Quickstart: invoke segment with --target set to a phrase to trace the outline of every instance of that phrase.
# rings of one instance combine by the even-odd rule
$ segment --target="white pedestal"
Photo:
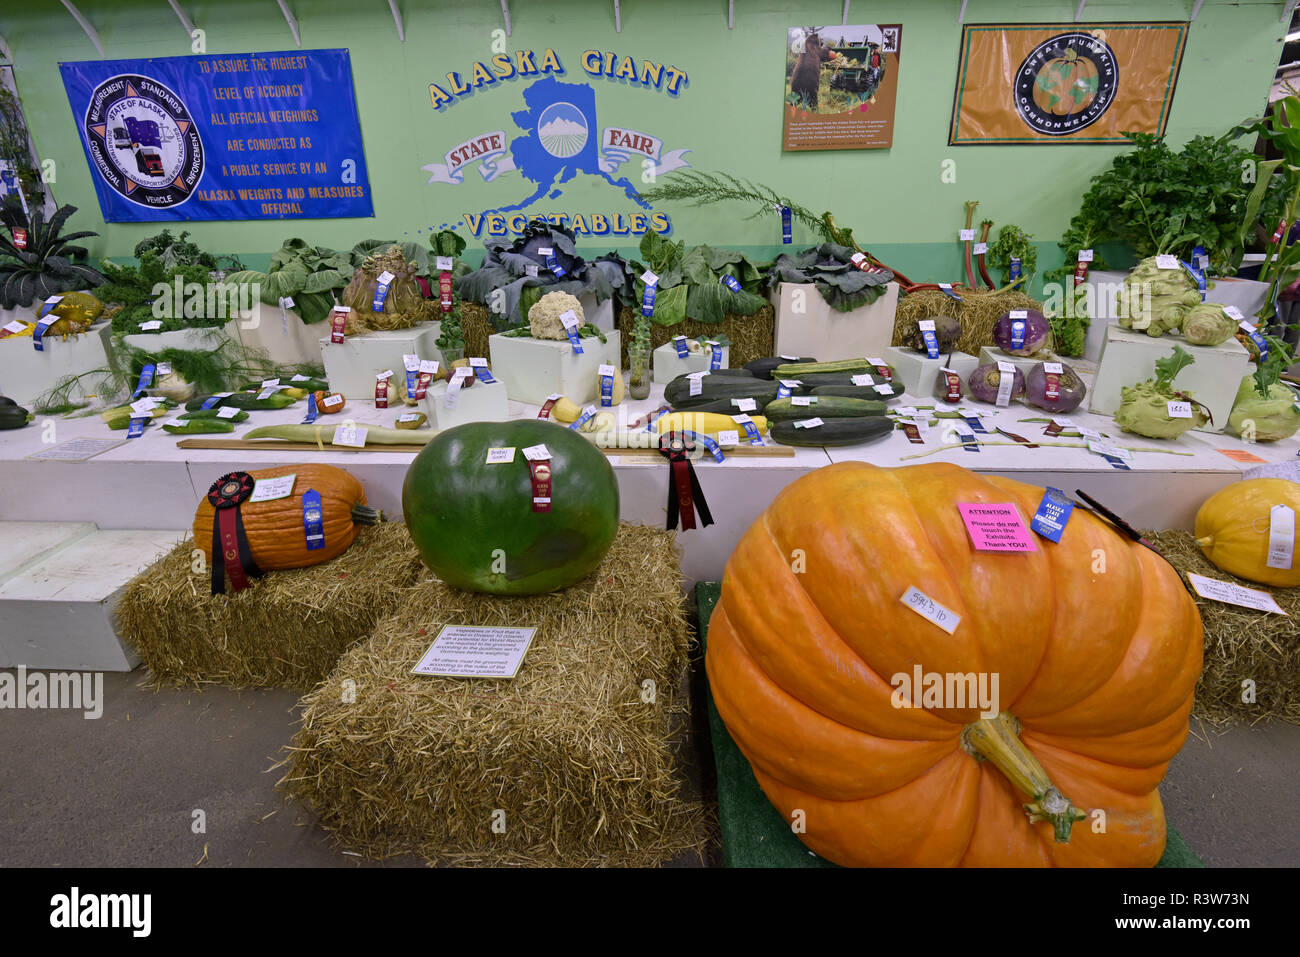
[[[1047,353],[1034,357],[1011,356],[998,347],[985,346],[981,348],[978,364],[983,365],[1000,361],[1012,363],[1022,374],[1027,376],[1030,370],[1041,362],[1060,362],[1069,366],[1071,360],[1062,358],[1051,353]]]
[[[259,303],[259,308],[250,316],[236,323],[238,338],[245,347],[263,352],[274,363],[285,366],[316,365],[321,363],[320,336],[330,330],[329,320],[310,325],[304,324],[297,312],[288,308],[282,317],[279,307]]]
[[[228,341],[239,339],[238,322],[233,320],[220,327],[189,328],[164,332],[147,332],[124,335],[121,339],[125,345],[155,356],[167,349],[190,351],[212,351]]]
[[[711,366],[711,348],[706,346],[704,353],[689,355],[685,358],[679,357],[673,344],[669,342],[655,349],[652,354],[653,372],[652,381],[657,384],[666,384],[680,375],[709,370]],[[729,346],[722,345],[721,369],[729,369]]]
[[[343,343],[333,343],[328,335],[317,341],[331,391],[341,393],[348,399],[373,399],[377,374],[391,368],[395,376],[403,374],[403,354],[416,354],[422,359],[437,359],[441,364],[441,354],[436,344],[441,322],[422,323],[407,330],[369,332],[361,335],[347,337]]]
[[[465,423],[487,421],[505,421],[510,418],[509,403],[505,383],[499,380],[492,383],[486,384],[476,381],[472,386],[458,390],[454,408],[448,408],[446,402],[448,383],[443,381],[436,382],[426,391],[425,410],[431,427],[438,430],[445,430]],[[493,375],[497,375],[494,364]]]
[[[826,361],[862,356],[880,356],[892,341],[899,290],[897,282],[888,282],[882,295],[872,303],[849,312],[839,312],[830,308],[814,284],[782,283],[769,296],[775,310],[774,353],[811,357]]]
[[[43,351],[36,351],[31,336],[8,337],[0,340],[0,393],[33,412],[32,400],[53,388],[60,379],[108,367],[111,332],[110,322],[100,322],[85,333],[65,340],[56,335],[47,334],[42,338]]]
[[[1179,372],[1173,387],[1188,390],[1195,399],[1208,407],[1214,419],[1214,425],[1208,424],[1198,431],[1223,432],[1242,378],[1252,371],[1249,354],[1235,338],[1215,347],[1193,346],[1180,337],[1163,336],[1156,338],[1112,324],[1107,327],[1104,350],[1090,394],[1090,412],[1112,416],[1119,408],[1122,386],[1130,386],[1155,377],[1155,361],[1168,357],[1177,343],[1197,360]]]
[[[607,333],[615,329],[615,323],[614,300],[608,299],[598,305],[594,295],[587,293],[578,297],[586,320]]]
[[[970,373],[980,364],[977,358],[966,353],[954,352],[950,363],[947,356],[932,360],[926,355],[907,348],[889,346],[882,350],[884,360],[896,370],[896,377],[908,394],[919,398],[933,396],[939,371],[943,367],[950,367],[962,377],[964,391],[966,381]]]
[[[493,375],[504,382],[510,399],[537,405],[543,404],[549,395],[556,393],[566,396],[580,406],[596,401],[599,394],[598,371],[600,365],[608,364],[621,369],[620,333],[616,330],[606,333],[606,341],[603,345],[597,337],[587,337],[580,340],[584,353],[576,354],[569,340],[545,340],[528,337],[516,338],[495,334],[489,340]]]
[[[187,533],[180,531],[93,531],[86,533],[73,527],[63,544],[48,547],[0,579],[0,614],[6,625],[0,632],[0,669],[22,665],[32,669],[103,671],[129,671],[138,664],[138,657],[116,637],[112,616],[118,593],[138,572],[161,556]],[[0,525],[0,539],[20,531],[16,522],[7,530]]]
[[[1264,303],[1270,284],[1248,279],[1223,279],[1215,278],[1213,287],[1207,290],[1206,301],[1227,306],[1236,306],[1251,322]]]

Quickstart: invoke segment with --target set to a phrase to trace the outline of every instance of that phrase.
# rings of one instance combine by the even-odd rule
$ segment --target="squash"
[[[612,391],[611,406],[619,406],[623,401],[625,394],[625,386],[622,374],[616,367],[612,380]],[[602,405],[602,393],[603,377],[596,373],[596,397],[593,403],[599,408],[610,408]]]
[[[577,421],[582,416],[582,408],[566,397],[561,396],[550,409],[550,416],[555,422],[566,424]]]
[[[887,437],[895,428],[893,420],[882,415],[826,418],[821,426],[806,428],[794,425],[799,419],[772,421],[769,438],[780,444],[796,447],[839,447],[857,445]],[[813,411],[803,418],[822,417],[819,412]]]
[[[698,395],[691,395],[691,376],[681,375],[666,383],[663,400],[675,409],[683,409],[721,399],[749,397],[775,397],[780,387],[779,382],[736,376],[720,376],[704,375],[699,377],[700,387]]]
[[[318,413],[323,414],[329,414],[342,412],[346,405],[345,397],[340,393],[328,393],[322,390],[313,393]]]
[[[30,423],[35,418],[29,411],[3,396],[6,400],[0,407],[0,430],[7,430],[21,428]]]
[[[743,367],[749,374],[757,378],[770,381],[773,379],[773,371],[780,366],[787,366],[792,363],[815,363],[817,359],[800,357],[790,358],[778,356],[755,359],[747,363]]]
[[[825,419],[871,416],[884,416],[889,410],[884,400],[818,395],[805,397],[799,397],[799,404],[793,401],[795,397],[774,400],[766,406],[765,415],[773,421],[787,421],[817,417]]]
[[[721,414],[693,411],[673,412],[662,416],[655,420],[655,426],[659,434],[675,431],[687,430],[716,439],[721,431],[735,431],[739,433],[741,440],[745,440],[746,430],[744,425],[736,421],[731,414]],[[747,413],[760,434],[765,433],[768,428],[768,419],[761,415]]]
[[[322,464],[297,464],[247,472],[256,480],[296,474],[291,496],[260,502],[245,501],[239,508],[254,562],[263,571],[308,567],[333,559],[348,549],[355,539],[360,525],[373,525],[382,520],[382,513],[367,505],[364,491],[359,481],[344,469]],[[323,529],[325,538],[324,548],[309,550],[306,546],[302,499],[305,492],[312,489],[320,493]],[[193,525],[194,544],[210,563],[215,510],[205,494],[200,499]]]
[[[1194,524],[1196,540],[1206,558],[1221,570],[1246,580],[1276,587],[1300,587],[1300,556],[1294,551],[1290,569],[1268,567],[1271,507],[1283,504],[1300,514],[1300,484],[1285,479],[1263,478],[1232,483],[1208,498],[1199,509]]]
[[[426,565],[444,582],[467,591],[512,595],[542,594],[573,585],[595,570],[612,544],[618,528],[619,489],[612,467],[592,442],[566,427],[533,418],[498,422],[472,422],[442,432],[419,453],[407,471],[402,490],[402,506],[408,530]],[[550,511],[534,511],[532,477],[523,449],[544,444],[551,455]],[[489,448],[516,448],[511,462],[486,464]]]
[[[706,669],[718,712],[775,808],[807,829],[798,836],[815,854],[845,866],[1154,866],[1165,847],[1165,821],[1157,787],[1184,740],[1202,661],[1202,627],[1197,609],[1176,571],[1158,553],[1124,536],[1088,510],[1075,508],[1057,545],[1039,538],[1034,553],[1002,554],[973,551],[956,503],[1013,503],[1026,523],[1042,499],[1044,489],[942,463],[889,469],[849,461],[822,468],[786,487],[742,537],[726,565],[721,596],[708,630]],[[902,600],[913,588],[960,619],[950,634]],[[983,678],[985,697],[975,708],[954,693]],[[953,695],[934,700],[935,675]],[[921,689],[906,690],[920,674]]]

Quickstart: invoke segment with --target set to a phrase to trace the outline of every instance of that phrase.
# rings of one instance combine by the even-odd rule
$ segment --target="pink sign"
[[[1010,503],[958,503],[958,508],[976,550],[996,552],[1032,552],[1038,550],[1033,538],[1023,522],[1015,505]]]

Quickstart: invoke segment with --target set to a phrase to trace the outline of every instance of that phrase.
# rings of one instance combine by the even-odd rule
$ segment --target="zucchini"
[[[187,435],[192,434],[227,433],[233,432],[234,428],[233,422],[215,418],[186,418],[178,425],[163,423],[162,429],[171,434]]]
[[[792,360],[778,356],[757,359],[745,364],[743,368],[756,378],[767,380],[773,380],[773,370],[781,366],[790,364]],[[793,362],[803,364],[817,362],[811,358],[795,358]]]
[[[33,415],[26,409],[10,401],[6,404],[0,404],[0,430],[5,430],[21,428],[25,426],[34,419]]]
[[[893,394],[881,394],[871,385],[862,386],[833,384],[814,386],[809,393],[814,396],[845,397],[888,402],[897,400],[902,394],[901,388],[895,384]]]
[[[128,405],[122,405],[105,410],[101,412],[101,417],[110,429],[117,430],[127,429],[134,414]],[[169,409],[175,406],[175,402],[169,405],[165,404],[156,405],[149,414],[149,418],[155,419],[169,414]]]
[[[327,425],[309,424],[288,424],[257,427],[242,435],[243,439],[273,438],[298,442],[315,442],[323,448],[337,449],[343,447],[330,445],[337,426],[331,424]],[[364,425],[366,432],[365,445],[425,445],[438,434],[438,430],[419,430],[387,428],[376,426]]]
[[[701,413],[717,413],[729,415],[740,414],[742,410],[735,404],[743,398],[753,398],[756,408],[748,414],[761,414],[767,404],[774,399],[776,395],[756,395],[740,397],[715,399],[698,402],[688,400],[675,407],[672,411],[687,411]]]
[[[856,445],[878,440],[887,436],[893,431],[894,422],[886,416],[862,416],[864,417],[826,419],[822,425],[814,428],[796,428],[793,421],[772,422],[769,437],[778,443],[800,447],[832,447]]]
[[[660,417],[654,424],[661,435],[667,432],[684,430],[707,435],[715,440],[721,431],[737,431],[743,437],[746,431],[744,425],[735,421],[730,415],[690,411],[686,412],[674,412]],[[761,435],[768,430],[768,420],[763,416],[749,416]]]
[[[237,410],[234,416],[219,416],[219,408],[214,407],[210,409],[202,409],[180,413],[178,417],[182,419],[196,419],[219,418],[225,421],[234,422],[243,422],[249,418],[248,412],[241,410]]]
[[[863,358],[856,358],[827,362],[805,363],[789,363],[774,368],[772,375],[773,379],[790,378],[800,378],[821,373],[845,373],[850,374],[877,373],[877,367]],[[891,376],[896,377],[896,370],[888,366]]]
[[[755,378],[746,368],[723,368],[721,369],[710,370],[710,375],[719,376],[735,376],[749,378]]]
[[[212,407],[229,406],[245,410],[283,409],[293,405],[296,400],[283,392],[278,392],[264,399],[259,399],[257,393],[247,392],[237,392],[219,399]],[[187,411],[199,411],[211,396],[201,396],[190,400],[186,405]]]
[[[818,417],[822,419],[876,416],[884,416],[887,411],[887,403],[877,400],[828,396],[814,396],[810,405],[795,405],[790,397],[773,400],[764,410],[766,416],[774,422]]]
[[[708,375],[700,377],[700,391],[698,395],[691,396],[691,379],[684,375],[671,380],[665,387],[664,398],[667,403],[675,408],[701,405],[719,399],[766,396],[774,398],[779,388],[779,383],[740,376],[722,376]]]

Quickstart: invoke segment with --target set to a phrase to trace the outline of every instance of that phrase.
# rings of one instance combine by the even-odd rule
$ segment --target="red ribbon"
[[[666,529],[672,530],[680,526],[683,531],[696,528],[695,514],[698,509],[703,527],[712,524],[713,520],[697,476],[689,457],[693,448],[680,433],[670,432],[660,437],[660,452],[669,460],[670,468]]]
[[[1059,387],[1061,374],[1049,372],[1045,374],[1045,399],[1052,401],[1056,401],[1060,396],[1060,392]]]
[[[550,460],[529,460],[530,473],[532,486],[532,512],[551,512],[552,485],[552,468]]]
[[[251,549],[243,526],[240,507],[253,493],[255,481],[247,472],[231,472],[214,482],[206,495],[215,510],[213,529],[211,590],[213,595],[225,593],[225,578],[228,573],[233,591],[238,592],[250,586],[249,578],[259,577],[262,573],[252,558]]]
[[[452,297],[452,275],[450,271],[442,271],[439,276],[440,305],[442,313],[448,313],[452,311],[453,302]]]
[[[1083,260],[1077,262],[1074,274],[1074,286],[1083,285],[1086,281],[1088,270],[1090,262]]]
[[[954,372],[943,372],[947,386],[947,394],[944,401],[951,403],[955,403],[960,401],[962,397],[961,392],[961,382],[960,377]]]
[[[545,420],[550,419],[553,406],[558,402],[558,399],[550,399],[548,398],[541,407],[537,416],[538,419]]]

